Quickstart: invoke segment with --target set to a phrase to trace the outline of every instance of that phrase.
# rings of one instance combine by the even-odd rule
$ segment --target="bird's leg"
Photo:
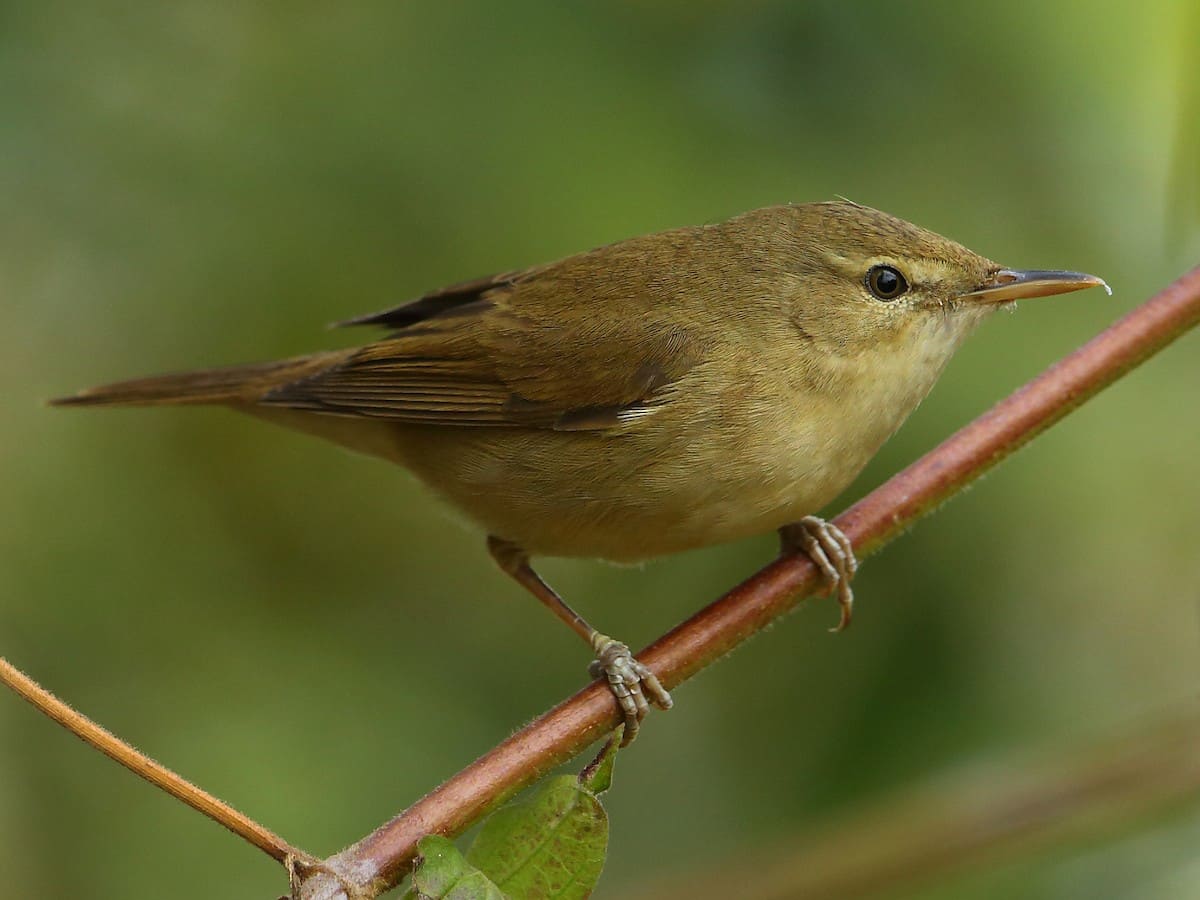
[[[779,528],[781,554],[802,552],[811,558],[823,575],[830,594],[836,592],[841,611],[839,624],[831,631],[838,632],[846,628],[851,622],[854,598],[850,583],[857,569],[858,564],[851,543],[842,531],[834,525],[816,516],[806,516],[799,521]]]
[[[634,657],[627,645],[599,632],[570,607],[531,567],[528,554],[517,545],[494,536],[488,536],[488,549],[501,568],[523,586],[591,646],[596,658],[588,670],[593,677],[605,679],[620,708],[625,720],[623,746],[633,740],[651,703],[664,710],[671,708],[673,701],[652,671]]]

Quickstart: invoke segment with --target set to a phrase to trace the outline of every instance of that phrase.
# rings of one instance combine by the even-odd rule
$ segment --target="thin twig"
[[[314,859],[237,810],[148,757],[47,691],[6,660],[0,656],[0,681],[39,710],[78,737],[145,780],[210,818],[280,862],[285,864],[289,859],[317,863]]]
[[[922,884],[943,883],[948,876],[1020,854],[1022,861],[1055,848],[1116,836],[1148,818],[1193,807],[1200,796],[1200,717],[1190,708],[1158,723],[1142,723],[1125,733],[1039,761],[987,765],[973,777],[954,776],[951,783],[912,791],[806,837],[778,842],[768,850],[729,848],[738,861],[670,881],[657,880],[630,893],[641,900],[716,900],[733,896],[758,900],[846,900],[882,895],[906,894]]]
[[[902,531],[1130,369],[1162,349],[1200,321],[1200,268],[1192,270],[1074,353],[1065,358],[846,511],[835,522],[852,541],[860,558],[870,555]],[[552,768],[573,757],[618,723],[618,711],[607,688],[594,683],[534,721],[405,811],[353,845],[323,862],[328,872],[306,881],[301,895],[308,900],[334,900],[348,895],[371,897],[398,883],[411,865],[418,839],[428,833],[456,834]],[[668,688],[675,687],[787,612],[818,585],[815,568],[806,558],[790,557],[774,562],[638,654]]]

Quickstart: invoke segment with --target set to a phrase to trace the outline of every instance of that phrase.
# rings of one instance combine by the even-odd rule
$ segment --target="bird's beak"
[[[1049,296],[1100,286],[1111,296],[1112,291],[1104,280],[1092,275],[1069,271],[1043,270],[1021,270],[999,269],[989,281],[975,290],[962,295],[961,299],[987,304],[1008,302],[1028,298]]]

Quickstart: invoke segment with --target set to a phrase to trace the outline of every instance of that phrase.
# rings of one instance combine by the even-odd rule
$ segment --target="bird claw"
[[[850,583],[857,570],[858,564],[851,542],[838,527],[816,516],[806,516],[798,522],[780,529],[781,544],[785,551],[800,551],[808,555],[823,575],[829,595],[836,594],[840,609],[840,617],[838,625],[830,630],[835,633],[844,630],[852,621],[854,598]]]
[[[607,683],[622,712],[625,726],[622,747],[632,742],[640,729],[640,724],[652,704],[664,710],[670,709],[673,704],[672,698],[653,672],[633,656],[627,645],[597,632],[592,636],[592,644],[596,658],[589,667],[589,673],[596,678],[603,678]]]

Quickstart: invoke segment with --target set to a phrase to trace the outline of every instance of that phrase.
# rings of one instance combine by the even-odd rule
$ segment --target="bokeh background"
[[[585,650],[493,567],[480,541],[402,471],[224,411],[48,410],[42,400],[100,381],[176,368],[248,361],[342,345],[364,335],[323,332],[323,324],[392,304],[448,282],[534,263],[642,232],[718,219],[767,203],[846,196],[914,220],[1013,266],[1075,268],[1103,274],[1115,289],[1032,303],[985,326],[838,507],[894,472],[1200,259],[1197,18],[1189,3],[989,2],[738,3],[73,3],[48,0],[0,6],[0,384],[0,652],[140,747],[319,855],[356,838],[584,682]],[[767,846],[920,785],[1037,748],[1050,753],[1152,725],[1194,705],[1200,666],[1200,337],[1190,336],[1104,393],[863,568],[855,628],[832,638],[833,604],[813,602],[678,692],[676,710],[656,717],[617,767],[610,859],[597,896],[620,897],[653,879],[734,865],[742,848]],[[82,746],[11,696],[0,694],[0,874],[22,897],[162,897],[276,897],[285,883],[269,860]],[[973,868],[911,897],[1198,897],[1200,812],[1189,802],[1069,848]],[[590,562],[546,561],[545,575],[600,626],[640,646],[767,561],[775,545],[770,536],[624,570]]]

